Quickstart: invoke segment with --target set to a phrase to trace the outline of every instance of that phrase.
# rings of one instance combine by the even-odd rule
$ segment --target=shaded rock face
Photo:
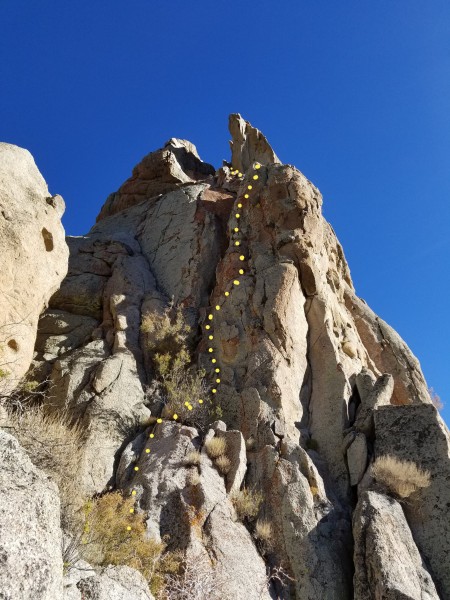
[[[48,304],[49,297],[56,291],[67,272],[68,252],[61,220],[65,207],[63,198],[49,195],[47,186],[30,153],[26,150],[10,144],[0,143],[0,250],[1,270],[0,293],[0,346],[1,350],[0,365],[9,375],[2,385],[10,389],[14,388],[30,366],[35,342],[39,315]]]
[[[439,600],[433,581],[424,564],[421,556],[415,544],[400,504],[394,500],[371,490],[362,494],[354,515],[355,561],[354,596],[355,600],[384,599]]]
[[[169,548],[202,557],[215,579],[221,600],[271,597],[330,600],[449,597],[445,557],[450,535],[444,516],[448,462],[447,430],[432,407],[418,361],[398,335],[357,298],[342,249],[330,225],[321,216],[321,193],[293,166],[281,164],[264,136],[238,115],[230,115],[232,160],[216,171],[201,161],[192,143],[172,138],[164,148],[146,156],[128,181],[106,201],[94,227],[86,236],[68,238],[70,253],[69,273],[40,319],[33,367],[52,381],[52,410],[67,409],[86,431],[83,465],[78,476],[85,493],[103,492],[110,485],[136,497],[136,509],[147,514],[148,535],[159,539],[169,535]],[[150,411],[159,416],[161,405],[151,387],[156,374],[140,326],[143,315],[159,315],[174,303],[191,326],[190,341],[197,366],[206,369],[208,382],[220,366],[220,382],[213,400],[221,407],[223,420],[202,431],[196,422],[164,422],[147,428]],[[398,447],[406,447],[407,430],[419,439],[429,437],[440,467],[430,465],[423,444],[411,445],[410,459],[432,471],[432,485],[404,507],[381,493],[369,473],[374,457],[387,452],[403,458]],[[269,548],[258,541],[255,520],[238,521],[231,497],[243,486],[261,493],[264,498],[257,517],[273,524]],[[207,454],[205,443],[213,437],[226,437],[230,467],[224,476]],[[265,585],[273,568],[281,565],[290,579]],[[195,449],[201,453],[199,465],[185,465],[186,456]],[[428,520],[420,524],[415,503],[419,500]],[[408,427],[397,427],[395,414],[406,418]],[[403,562],[393,559],[400,550],[408,555]],[[391,528],[395,539],[382,531]],[[392,576],[386,570],[394,560]]]
[[[63,590],[62,535],[60,527],[60,504],[57,486],[41,471],[36,468],[14,437],[0,430],[0,596],[5,600],[9,600],[38,598],[44,600],[57,600],[62,598]]]

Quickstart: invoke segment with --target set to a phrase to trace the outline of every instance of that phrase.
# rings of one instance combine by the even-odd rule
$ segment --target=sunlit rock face
[[[316,187],[295,167],[281,163],[263,134],[235,113],[229,119],[232,158],[217,170],[201,160],[193,143],[173,138],[161,149],[146,156],[119,190],[108,197],[90,233],[67,240],[70,249],[69,272],[40,319],[33,368],[52,383],[51,411],[67,409],[86,431],[79,481],[87,495],[117,488],[136,497],[136,510],[147,514],[148,534],[159,539],[170,535],[169,548],[202,558],[223,600],[277,597],[302,600],[450,599],[448,566],[449,522],[444,517],[449,462],[448,431],[431,403],[419,364],[403,340],[356,295],[342,247],[322,214],[322,196]],[[195,367],[204,368],[221,410],[221,420],[209,425],[183,414],[178,420],[160,408],[163,399],[154,391],[155,370],[141,326],[143,315],[159,316],[172,306],[180,307],[190,327],[189,342]],[[403,503],[372,476],[372,461],[387,453],[431,471],[431,485]],[[271,523],[270,544],[262,544],[254,518],[239,520],[233,495],[245,486],[262,494],[258,517]],[[226,437],[229,467],[222,473],[208,453],[208,442],[215,437]],[[186,457],[195,450],[200,454],[198,466],[186,465]],[[286,575],[279,580],[270,576],[280,565]],[[162,415],[163,423],[149,426],[149,418]]]

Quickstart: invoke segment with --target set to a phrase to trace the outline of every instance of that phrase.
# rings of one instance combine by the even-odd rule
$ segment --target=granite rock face
[[[50,296],[56,291],[67,272],[68,252],[61,220],[66,205],[60,195],[51,196],[45,182],[30,153],[26,150],[10,144],[0,143],[0,253],[1,269],[0,292],[0,366],[8,375],[1,385],[9,391],[17,386],[18,381],[28,370],[33,354],[39,315],[47,307]]]
[[[148,536],[168,540],[168,548],[200,559],[221,600],[269,598],[312,600],[450,599],[448,559],[450,534],[448,515],[449,432],[432,405],[419,364],[403,340],[356,295],[342,247],[321,212],[322,194],[294,166],[281,164],[264,135],[238,115],[230,115],[232,158],[216,171],[200,159],[192,143],[172,138],[163,148],[146,156],[116,193],[109,196],[92,230],[84,236],[67,238],[70,251],[69,272],[40,318],[32,368],[53,385],[46,407],[53,412],[67,410],[85,431],[82,467],[76,475],[83,493],[90,495],[116,488],[136,498],[136,511],[146,515]],[[219,378],[213,400],[217,410],[206,425],[186,415],[177,420],[165,410],[147,337],[140,329],[143,317],[153,319],[177,306],[190,326],[188,340],[194,367],[204,369],[209,386]],[[372,461],[385,453],[414,462],[431,473],[431,484],[402,504],[382,491],[371,476]],[[99,575],[70,587],[73,595],[82,589],[87,598],[120,597],[120,591],[101,592]],[[245,488],[263,497],[251,516],[237,518],[236,497]],[[227,453],[224,473],[207,452],[208,442],[215,438],[226,438]],[[271,523],[264,542],[260,534],[263,521]],[[114,591],[122,585],[112,576]]]
[[[38,470],[14,437],[0,429],[0,596],[5,600],[9,600],[38,598],[44,600],[62,600],[63,588],[62,534],[60,527],[60,504],[57,486],[43,472]]]

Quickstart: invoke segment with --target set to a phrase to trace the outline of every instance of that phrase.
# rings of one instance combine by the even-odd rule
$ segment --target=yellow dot
[[[248,189],[251,190],[252,189],[252,185],[248,185]]]
[[[152,432],[149,437],[152,438],[154,438],[154,434]]]
[[[256,169],[260,169],[261,167],[262,166],[258,163],[256,163],[254,168]]]
[[[234,231],[237,232],[239,231],[239,228],[235,227],[237,228],[234,228]]]
[[[137,466],[135,466],[134,469],[135,471],[139,471],[139,467]]]
[[[230,294],[227,290],[225,293],[225,297],[226,295],[228,297]]]
[[[191,411],[193,408],[190,404],[188,407],[188,411],[189,409]]]
[[[158,418],[157,421],[157,423],[162,423],[162,418]]]
[[[150,449],[146,449],[145,453],[146,452],[148,455],[150,453]]]
[[[209,316],[208,314],[208,319],[211,320],[213,320],[213,316],[211,313]]]
[[[134,509],[132,508],[130,508],[129,511],[130,513],[134,513]]]
[[[260,177],[258,175],[254,175],[253,178],[253,180],[256,180]]]
[[[133,490],[131,494],[133,495],[131,496],[135,496],[137,494],[136,490]]]
[[[220,383],[221,382],[220,378],[217,378],[216,381],[216,383]]]
[[[220,372],[220,368],[216,368],[215,371],[217,373],[219,373]]]
[[[126,529],[128,530],[126,531],[131,531],[131,527],[129,526],[128,525]]]
[[[240,275],[244,274],[244,270],[242,269],[240,269],[239,272],[239,274],[242,274]]]
[[[187,401],[185,401],[184,404],[186,407],[189,406],[189,402]]]
[[[233,281],[234,285],[238,286],[239,285],[239,281],[237,280],[235,280]]]
[[[206,329],[208,330],[212,327],[210,325],[206,325],[205,328]]]
[[[249,198],[249,194],[246,194],[245,193],[244,198],[248,199]]]
[[[212,393],[214,394],[218,391],[216,389],[212,389]]]
[[[213,352],[213,348],[209,348],[208,350],[210,353]]]
[[[209,335],[208,338],[208,339],[213,340],[214,336],[213,335]]]
[[[220,310],[220,305],[216,305],[215,308],[217,311]]]
[[[240,255],[240,257],[239,257],[241,261],[244,261],[245,260],[245,256],[244,255]]]
[[[235,241],[235,246],[239,246],[240,244],[240,242],[239,241]]]
[[[214,364],[217,362],[217,359],[214,358],[210,361]]]
[[[244,176],[243,175],[243,174],[239,172],[238,175],[240,177]]]
[[[199,401],[198,399],[199,404],[202,404],[203,402],[204,401],[200,399]]]
[[[242,206],[242,203],[238,203],[237,207],[238,205],[238,208],[242,208],[243,204]]]
[[[173,419],[176,420],[178,419],[178,415],[176,413],[173,415]]]
[[[240,214],[238,213],[236,213],[235,216],[238,220],[240,218]]]

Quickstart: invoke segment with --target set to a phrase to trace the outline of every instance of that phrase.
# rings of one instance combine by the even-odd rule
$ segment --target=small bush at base
[[[170,553],[163,554],[166,544],[145,537],[145,514],[134,512],[134,497],[125,498],[118,492],[113,492],[105,495],[97,499],[87,502],[84,508],[85,520],[79,551],[81,558],[92,564],[104,566],[109,565],[125,565],[139,570],[149,583],[152,593],[158,593],[163,587],[164,578],[167,573],[176,573],[179,567],[178,556]]]
[[[225,453],[226,449],[226,439],[222,437],[213,437],[213,438],[205,442],[205,447],[209,457],[213,459],[217,458]]]
[[[263,497],[261,493],[244,488],[242,490],[236,491],[231,495],[231,500],[237,513],[239,519],[242,520],[245,518],[252,519],[258,514],[260,506],[263,500]]]
[[[413,462],[400,460],[390,455],[385,455],[376,459],[372,467],[372,473],[376,480],[385,486],[390,492],[403,499],[408,497],[413,493],[421,488],[427,487],[430,483],[430,473],[421,469]]]

